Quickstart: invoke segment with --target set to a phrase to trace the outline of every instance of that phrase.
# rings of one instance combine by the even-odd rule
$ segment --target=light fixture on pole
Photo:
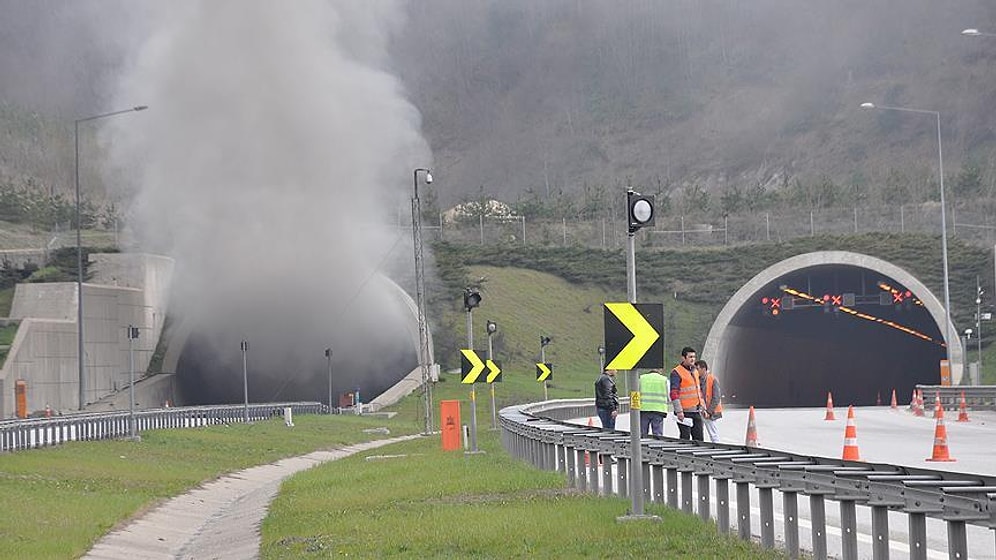
[[[464,306],[466,311],[466,327],[467,349],[473,351],[473,327],[472,310],[480,305],[482,298],[478,290],[468,286],[463,293]],[[471,447],[470,452],[475,454],[479,452],[477,444],[477,423],[476,390],[475,384],[471,384],[470,395],[470,443]]]
[[[977,29],[973,28],[965,29],[960,33],[964,36],[977,37],[981,36],[984,37],[996,37],[996,33],[981,32]]]
[[[901,107],[877,105],[869,102],[860,104],[860,108],[887,110],[931,115],[935,118],[936,128],[938,167],[941,213],[941,232],[945,321],[945,351],[949,367],[953,369],[951,350],[951,343],[957,339],[952,339],[952,331],[949,279],[949,271],[947,243],[946,212],[941,126],[940,113],[936,111]]]
[[[81,216],[80,161],[79,128],[81,123],[87,122],[127,113],[142,111],[149,107],[140,105],[128,109],[110,112],[74,120],[75,172],[75,208],[76,230],[77,276],[77,347],[78,357],[79,409],[83,410],[86,403],[86,384],[83,321],[83,266],[81,232],[82,227]]]
[[[332,349],[330,347],[325,349],[325,356],[327,360],[328,372],[328,397],[329,407],[328,412],[331,416],[333,412],[333,381],[332,358]]]
[[[977,296],[975,302],[977,306],[976,319],[976,331],[978,351],[978,367],[981,375],[982,361],[982,337],[981,322],[982,318],[981,311],[982,296],[984,295],[984,291],[981,286],[979,277],[977,275]]]
[[[418,195],[418,180],[420,173],[424,175],[425,185],[432,184],[433,178],[430,170],[426,168],[416,168],[413,173],[412,224],[415,273],[417,318],[419,335],[418,361],[420,366],[424,405],[424,434],[431,434],[433,429],[432,410],[432,381],[430,371],[431,356],[429,355],[428,330],[426,319],[426,302],[423,251],[423,242],[421,228],[421,213],[420,199]]]
[[[597,351],[599,358],[599,373],[604,372],[605,368],[605,349],[604,345],[600,345],[597,347]]]

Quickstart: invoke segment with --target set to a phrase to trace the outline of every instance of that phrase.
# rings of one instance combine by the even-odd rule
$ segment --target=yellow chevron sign
[[[552,380],[553,364],[549,363],[536,363],[536,381],[541,382],[549,380]]]
[[[488,358],[485,363],[488,370],[488,373],[486,377],[486,382],[489,383],[501,382],[501,369],[500,364]]]
[[[480,375],[485,370],[485,364],[473,349],[461,349],[461,372],[462,374],[461,383],[470,384],[477,382]]]
[[[615,370],[628,370],[640,368],[657,368],[664,367],[664,357],[663,340],[660,334],[663,330],[663,304],[636,304],[624,302],[622,303],[604,303],[604,329],[606,357],[607,362],[605,368]]]

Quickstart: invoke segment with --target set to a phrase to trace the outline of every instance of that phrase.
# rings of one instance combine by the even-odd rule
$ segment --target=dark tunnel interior
[[[178,403],[186,405],[215,404],[236,404],[244,402],[242,340],[248,340],[248,351],[244,354],[249,403],[329,400],[329,361],[325,354],[325,348],[332,348],[331,367],[333,400],[339,405],[342,395],[359,391],[362,402],[367,402],[395,384],[417,366],[417,333],[412,316],[405,317],[404,305],[386,305],[381,292],[380,306],[373,299],[359,300],[347,313],[339,315],[326,311],[343,307],[315,303],[265,302],[257,298],[251,306],[236,298],[224,305],[213,305],[210,311],[190,320],[193,326],[183,345],[176,369]]]
[[[819,265],[790,273],[770,282],[738,310],[727,329],[717,374],[727,382],[724,391],[726,400],[744,407],[825,406],[828,392],[832,392],[835,405],[873,405],[879,397],[888,405],[893,388],[899,401],[907,402],[915,383],[939,383],[940,361],[946,356],[941,331],[917,296],[895,280],[872,270],[846,265]]]

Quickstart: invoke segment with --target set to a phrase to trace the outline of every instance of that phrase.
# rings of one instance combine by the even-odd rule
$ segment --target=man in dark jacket
[[[595,405],[602,427],[608,429],[615,430],[615,424],[619,406],[617,391],[614,379],[616,372],[615,370],[605,370],[599,377],[595,384]]]

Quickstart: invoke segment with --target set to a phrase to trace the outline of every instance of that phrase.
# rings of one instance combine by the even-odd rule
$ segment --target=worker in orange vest
[[[682,349],[682,361],[674,367],[670,374],[670,398],[678,425],[680,438],[699,441],[703,441],[703,431],[702,412],[705,408],[700,390],[700,383],[695,365],[696,356],[695,348],[686,347]]]
[[[702,414],[704,427],[712,442],[719,442],[719,434],[715,421],[722,417],[723,408],[722,403],[721,387],[715,376],[709,369],[707,362],[703,360],[698,360],[694,363],[701,382],[700,388],[705,409]]]

